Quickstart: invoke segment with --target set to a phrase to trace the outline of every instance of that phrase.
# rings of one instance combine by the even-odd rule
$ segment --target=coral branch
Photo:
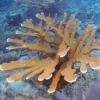
[[[11,70],[19,68],[29,68],[34,65],[40,60],[34,57],[30,60],[28,61],[12,61],[8,63],[3,63],[5,64],[0,65],[0,70]]]
[[[55,91],[57,87],[57,85],[60,80],[61,74],[61,70],[59,70],[53,78],[48,90],[49,94],[50,93],[56,92]]]
[[[32,29],[34,30],[34,26],[32,22],[32,19],[28,19],[22,23],[21,26]]]
[[[67,14],[65,13],[62,21],[56,24],[55,19],[56,18],[52,18],[49,16],[45,16],[44,13],[41,13],[36,15],[36,16],[40,21],[36,26],[32,21],[32,19],[29,19],[23,22],[21,26],[29,29],[29,31],[25,33],[18,31],[17,30],[16,35],[19,34],[26,36],[33,37],[37,39],[36,43],[32,44],[29,43],[24,41],[21,39],[14,39],[8,38],[7,41],[8,42],[14,43],[20,45],[18,46],[13,46],[5,47],[10,50],[19,49],[28,49],[32,50],[39,51],[45,54],[47,58],[40,59],[35,57],[34,56],[31,60],[25,61],[13,61],[6,63],[1,64],[0,66],[0,70],[7,70],[22,69],[22,71],[16,73],[8,77],[7,80],[10,82],[16,81],[23,78],[24,77],[27,79],[37,76],[38,76],[38,80],[41,81],[50,79],[52,76],[52,81],[49,87],[48,92],[50,93],[55,92],[56,88],[57,90],[58,83],[60,83],[60,79],[63,75],[65,81],[69,82],[70,83],[74,82],[77,80],[79,73],[86,73],[87,71],[87,66],[89,66],[93,69],[100,69],[100,58],[98,58],[94,56],[91,55],[91,52],[95,50],[100,50],[100,45],[99,41],[95,41],[96,28],[95,25],[91,24],[93,25],[88,24],[85,30],[76,38],[76,33],[80,24],[80,20],[79,22],[73,15],[69,18],[67,18]],[[79,63],[79,67],[77,70],[75,66],[73,66],[77,63]],[[45,25],[45,27],[43,23],[47,24]],[[53,33],[53,36],[49,36],[52,35]]]
[[[42,44],[38,42],[35,44],[30,44],[26,42],[22,41],[24,40],[14,39],[9,39],[11,38],[7,39],[7,42],[12,42],[20,45],[21,46],[23,47],[21,48],[27,48],[27,49],[40,51],[48,54],[51,53],[51,54],[57,52],[53,49],[49,48],[49,47]],[[10,49],[12,48],[9,47],[7,48]],[[12,49],[16,49],[17,48],[13,48]],[[46,45],[47,45],[47,44],[46,43]]]

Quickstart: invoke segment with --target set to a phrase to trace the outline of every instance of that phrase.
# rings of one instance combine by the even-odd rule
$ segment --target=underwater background
[[[57,14],[58,21],[59,19],[60,21],[63,16],[64,12],[66,12],[69,14],[74,14],[81,22],[80,31],[89,23],[94,23],[97,27],[97,36],[100,40],[100,0],[0,0],[0,63],[7,62],[8,62],[12,60],[25,60],[29,59],[33,54],[42,58],[42,53],[30,52],[26,50],[22,51],[9,51],[5,49],[8,44],[6,43],[6,39],[15,35],[16,30],[20,30],[21,23],[26,19],[33,18],[36,14],[37,13],[42,12],[46,15],[54,16]],[[52,94],[48,94],[45,87],[44,86],[37,83],[35,83],[30,80],[21,80],[14,83],[7,83],[6,78],[13,72],[4,72],[0,71],[0,100],[100,100],[100,70],[95,70],[90,69],[85,75],[81,75],[78,80],[78,81],[72,84],[65,85],[62,89],[59,90]],[[95,54],[100,57],[100,51],[99,51],[95,53]],[[37,19],[35,17],[35,22],[37,23]]]

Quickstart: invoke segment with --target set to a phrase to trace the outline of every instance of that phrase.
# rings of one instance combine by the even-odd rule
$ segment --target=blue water
[[[57,13],[59,17],[65,12],[72,13],[72,14],[76,14],[79,19],[84,22],[85,21],[91,21],[91,20],[98,25],[100,24],[100,19],[99,21],[100,15],[100,0],[0,0],[0,24],[6,24],[4,23],[8,22],[8,24],[15,26],[19,25],[19,23],[23,22],[21,21],[27,18],[31,18],[33,16],[38,12],[44,12],[46,14],[55,15]],[[2,27],[3,26],[0,26],[0,30]],[[13,20],[15,21],[10,21]],[[17,15],[17,19],[16,17]],[[1,22],[2,21],[4,22]]]

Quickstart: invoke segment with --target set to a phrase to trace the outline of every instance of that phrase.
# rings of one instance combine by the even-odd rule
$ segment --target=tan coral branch
[[[11,38],[7,39],[7,42],[11,42],[16,43],[22,46],[22,48],[27,48],[27,49],[40,51],[48,54],[51,53],[52,54],[56,52],[57,51],[53,49],[48,47],[49,46],[46,46],[38,42],[35,44],[30,44],[26,42],[22,41],[24,40],[14,39],[9,39]],[[11,49],[9,46],[8,49]],[[13,47],[12,49],[14,49]],[[15,49],[16,49],[16,48],[15,47]]]
[[[56,88],[57,90],[58,83],[60,83],[60,79],[63,75],[65,81],[69,82],[70,83],[74,82],[77,80],[79,73],[85,73],[87,72],[87,68],[90,67],[93,69],[100,69],[100,58],[94,57],[96,56],[91,55],[91,52],[95,50],[100,50],[100,45],[99,41],[94,41],[96,32],[96,28],[94,24],[88,24],[84,31],[76,38],[75,36],[77,31],[80,24],[80,20],[79,22],[73,15],[69,18],[67,18],[67,14],[65,12],[63,20],[58,23],[54,22],[57,20],[54,18],[49,17],[51,16],[45,16],[44,13],[41,13],[36,15],[36,16],[39,20],[39,22],[36,26],[32,21],[32,19],[28,19],[22,23],[22,27],[25,27],[29,29],[29,31],[25,33],[18,31],[17,30],[16,35],[19,34],[26,36],[35,37],[32,39],[36,38],[37,39],[36,43],[32,44],[29,43],[24,41],[21,39],[12,39],[8,38],[6,42],[10,42],[18,44],[20,46],[10,46],[6,48],[10,50],[25,48],[23,49],[27,49],[39,51],[46,54],[47,55],[46,57],[48,58],[39,59],[35,57],[34,56],[31,60],[25,61],[13,61],[6,63],[1,64],[0,66],[0,70],[8,70],[21,69],[23,70],[12,75],[7,78],[8,81],[11,82],[21,79],[24,77],[27,79],[37,76],[38,76],[38,80],[41,81],[50,79],[52,76],[52,80],[48,90],[49,93],[55,92]],[[76,69],[75,64],[76,64],[79,63],[79,68]],[[53,39],[50,33],[51,32],[53,33],[55,37]],[[44,25],[43,23],[45,23],[45,27]],[[51,46],[53,45],[54,47]]]

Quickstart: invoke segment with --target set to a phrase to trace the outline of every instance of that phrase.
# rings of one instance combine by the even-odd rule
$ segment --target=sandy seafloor
[[[88,23],[94,23],[97,27],[97,34],[96,34],[99,38],[100,41],[100,0],[0,0],[0,63],[12,61],[10,60],[26,60],[28,59],[33,55],[37,56],[42,57],[41,53],[34,52],[30,52],[26,50],[22,51],[10,51],[5,49],[8,44],[6,43],[6,39],[14,35],[16,30],[20,30],[20,25],[25,19],[32,18],[36,15],[35,14],[39,12],[43,12],[47,15],[49,14],[53,17],[56,13],[58,16],[58,20],[61,20],[63,13],[66,12],[69,14],[73,14],[81,21],[80,32],[87,24]],[[73,84],[66,85],[61,89],[52,94],[48,94],[47,92],[47,88],[45,86],[41,85],[35,83],[30,80],[20,80],[14,83],[8,83],[6,80],[7,76],[14,72],[2,71],[0,71],[0,100],[100,100],[100,70],[95,70],[89,69],[87,73],[85,75],[81,75],[77,81]],[[99,57],[100,57],[100,51],[96,51],[94,54]]]

